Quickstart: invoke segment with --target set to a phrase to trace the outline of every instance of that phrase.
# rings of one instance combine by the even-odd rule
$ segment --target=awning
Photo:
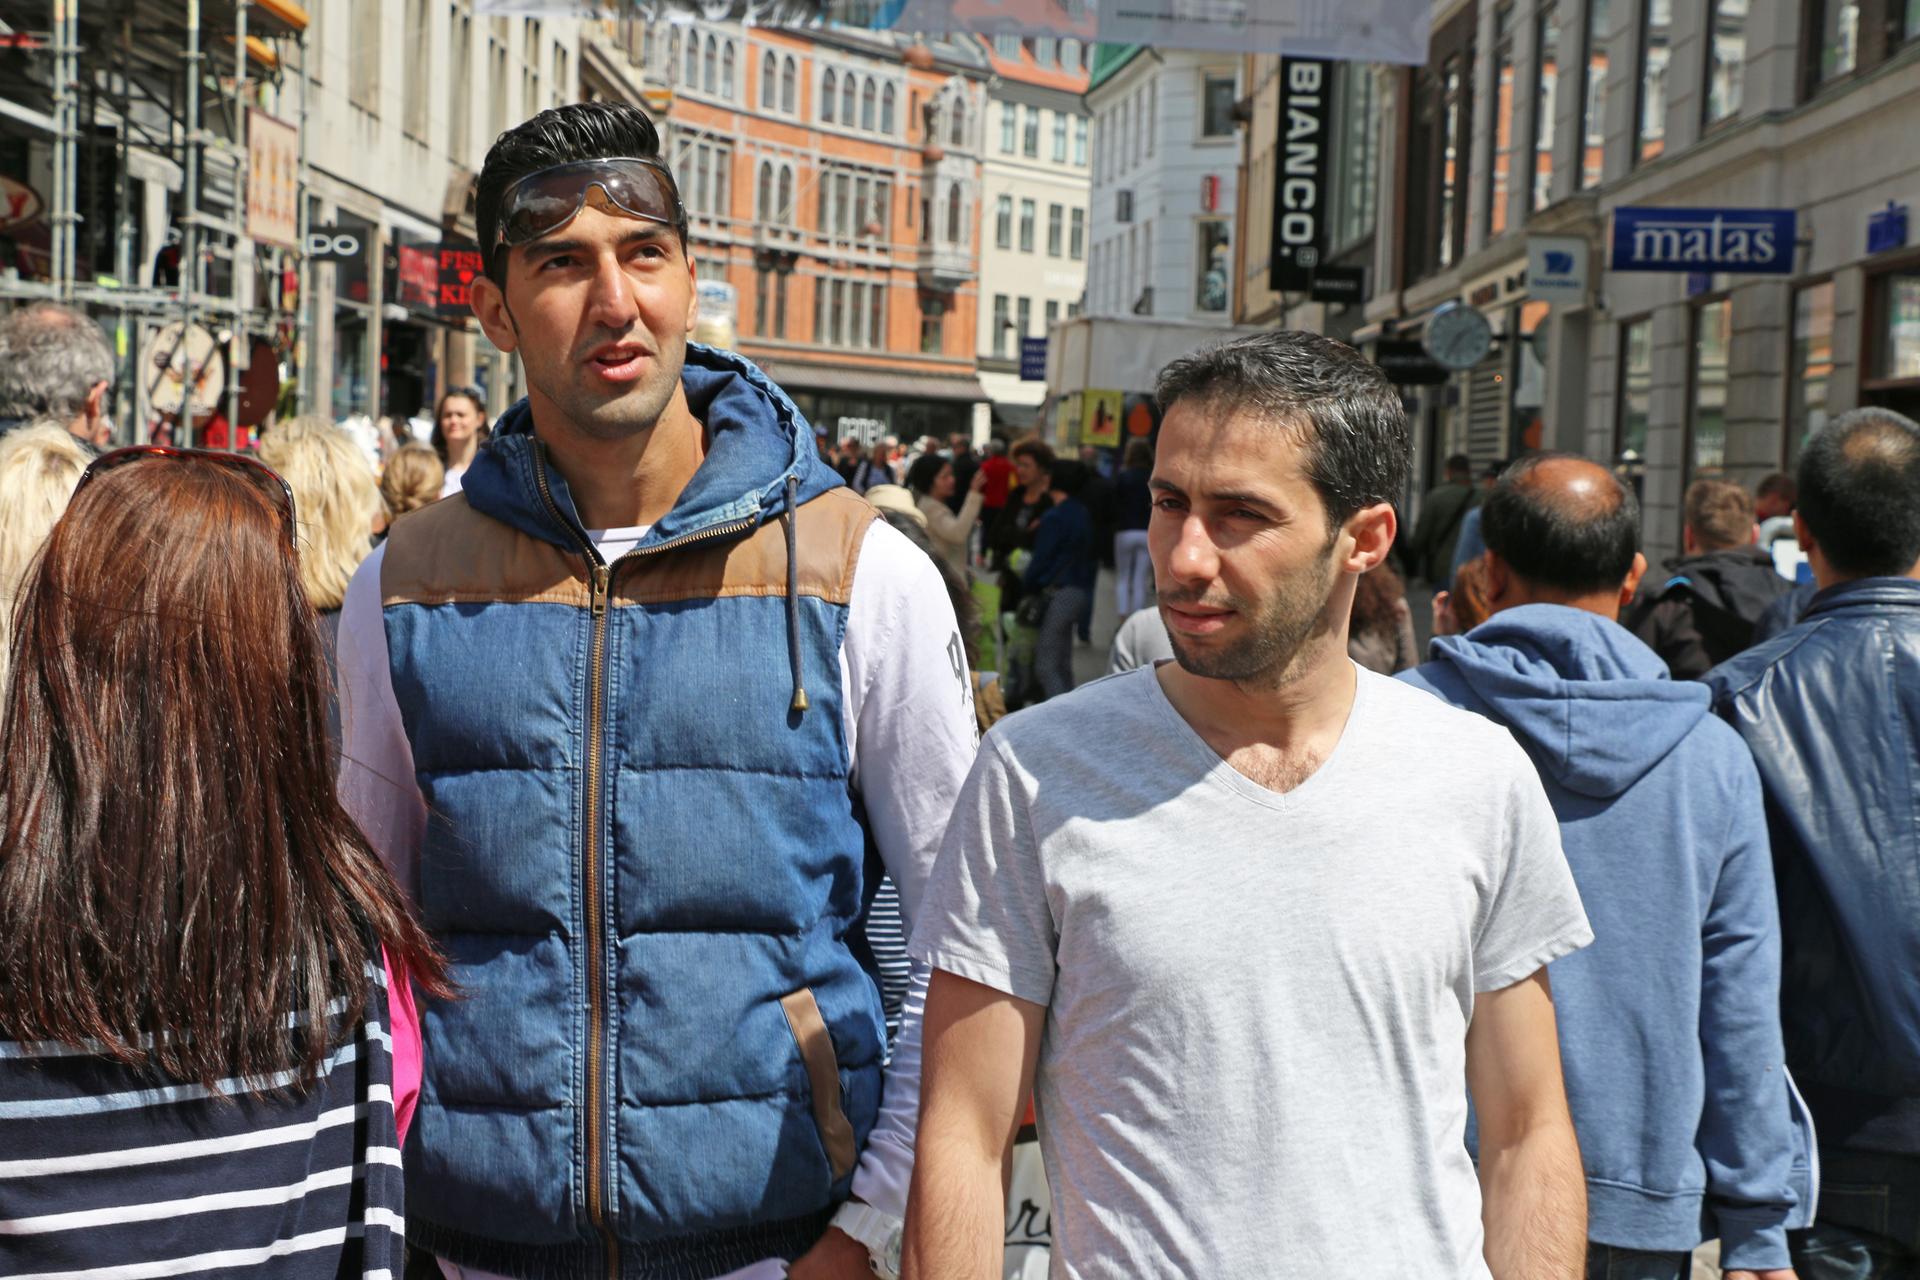
[[[1039,419],[1041,404],[1027,404],[995,402],[992,407],[992,415],[995,422],[1015,430],[1028,430],[1034,428]]]
[[[968,403],[984,402],[989,399],[974,374],[952,375],[819,364],[792,360],[764,360],[759,363],[777,383],[786,389],[909,400],[935,400]]]

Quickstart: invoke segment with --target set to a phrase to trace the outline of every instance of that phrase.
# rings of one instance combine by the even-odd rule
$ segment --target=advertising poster
[[[1116,447],[1120,443],[1123,400],[1123,393],[1118,390],[1103,390],[1091,389],[1084,392],[1080,444],[1106,448]]]
[[[298,247],[299,177],[298,128],[256,109],[249,109],[247,123],[247,235],[256,241],[290,249]]]

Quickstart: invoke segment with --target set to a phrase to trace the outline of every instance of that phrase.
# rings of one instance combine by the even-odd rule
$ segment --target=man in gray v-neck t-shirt
[[[1357,667],[1345,656],[1354,580],[1391,546],[1406,427],[1393,389],[1351,350],[1308,333],[1266,333],[1180,360],[1163,373],[1150,548],[1175,662],[1117,675],[1005,720],[988,735],[958,801],[916,925],[911,950],[935,970],[927,1004],[921,1122],[906,1236],[906,1280],[983,1280],[1000,1272],[996,1200],[1001,1149],[1032,1081],[1053,1203],[1053,1275],[1080,1278],[1575,1280],[1585,1253],[1584,1183],[1563,1091],[1545,965],[1592,940],[1533,765],[1504,728]],[[1472,1086],[1484,1162],[1477,1172],[1463,1143]]]

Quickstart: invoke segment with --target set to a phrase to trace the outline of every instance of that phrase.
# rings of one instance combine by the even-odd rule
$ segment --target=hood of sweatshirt
[[[1710,694],[1703,684],[1670,680],[1664,663],[1648,646],[1615,622],[1585,611],[1559,605],[1529,605],[1502,611],[1466,635],[1435,638],[1424,674],[1440,678],[1444,667],[1505,722],[1540,769],[1572,793],[1607,799],[1625,792],[1671,751],[1710,711]]]
[[[754,363],[736,354],[688,343],[682,380],[691,413],[707,428],[707,455],[669,512],[654,525],[640,545],[644,548],[734,526],[742,534],[842,483],[835,472],[818,459],[813,433],[794,403]],[[501,415],[490,441],[473,461],[462,484],[467,500],[476,509],[530,535],[572,551],[579,549],[582,524],[563,476],[544,462],[528,402],[523,399]],[[543,476],[551,507],[540,489]]]

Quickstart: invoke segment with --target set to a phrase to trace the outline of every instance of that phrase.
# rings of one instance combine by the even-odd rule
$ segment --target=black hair
[[[1444,473],[1449,476],[1457,474],[1471,476],[1471,458],[1466,453],[1456,453],[1447,457],[1444,463]]]
[[[918,496],[924,496],[929,494],[942,468],[950,465],[948,459],[936,453],[925,453],[916,459],[906,473],[904,485]]]
[[[1481,529],[1487,548],[1502,559],[1518,577],[1530,583],[1579,596],[1620,587],[1632,570],[1639,547],[1640,511],[1632,491],[1611,472],[1589,462],[1596,472],[1607,477],[1608,487],[1596,497],[1570,496],[1536,480],[1533,474],[1545,463],[1564,460],[1587,461],[1572,453],[1543,452],[1526,457],[1508,468],[1482,505]]]
[[[1173,361],[1160,373],[1155,394],[1164,414],[1183,398],[1214,406],[1249,409],[1299,431],[1306,453],[1304,471],[1325,504],[1330,532],[1362,508],[1378,503],[1398,503],[1410,468],[1411,441],[1402,399],[1381,370],[1344,343],[1304,331],[1278,330],[1232,340]]]
[[[615,157],[660,158],[660,138],[655,124],[642,110],[623,103],[603,100],[550,107],[498,136],[487,154],[476,186],[475,215],[484,269],[493,282],[504,285],[506,253],[495,253],[502,197],[513,182],[539,171],[575,161]],[[685,252],[687,245],[687,228],[684,222],[675,227]]]
[[[1077,497],[1090,478],[1090,467],[1075,459],[1057,459],[1051,467],[1049,474],[1050,487],[1059,490],[1070,497]]]
[[[1798,510],[1828,561],[1839,571],[1856,576],[1902,576],[1911,572],[1920,557],[1920,424],[1894,411],[1871,406],[1844,413],[1819,430],[1805,446],[1798,464]]]

